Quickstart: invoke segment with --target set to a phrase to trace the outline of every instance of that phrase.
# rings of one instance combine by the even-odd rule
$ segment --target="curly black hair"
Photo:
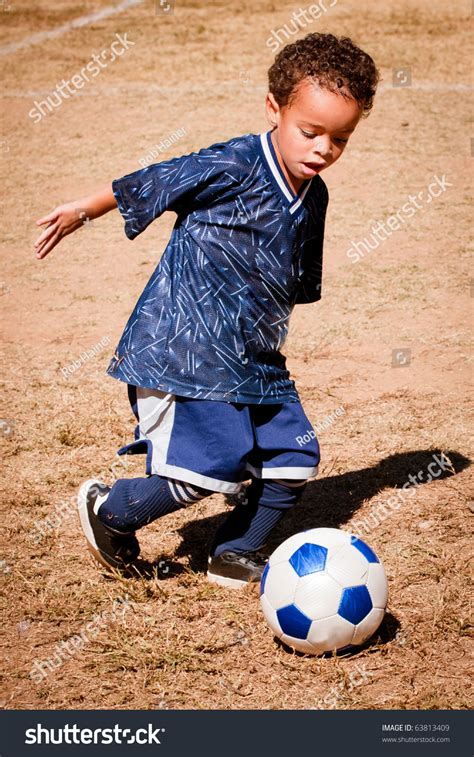
[[[311,33],[303,38],[285,46],[277,55],[273,64],[268,71],[269,89],[279,106],[290,105],[297,85],[305,78],[313,79],[317,84],[334,92],[339,91],[341,95],[347,98],[347,90],[361,107],[363,118],[368,116],[372,108],[377,85],[380,78],[380,74],[370,56],[355,45],[349,37],[339,37],[325,33]]]

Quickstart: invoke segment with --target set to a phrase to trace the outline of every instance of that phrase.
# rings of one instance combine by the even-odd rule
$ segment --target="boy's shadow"
[[[342,474],[328,476],[318,480],[310,481],[299,504],[289,512],[272,534],[264,549],[269,554],[282,542],[292,534],[311,528],[324,527],[338,528],[347,523],[364,502],[388,489],[397,488],[400,497],[392,493],[373,506],[381,515],[371,528],[376,528],[379,522],[403,509],[405,499],[410,500],[413,487],[429,482],[428,475],[433,471],[433,480],[439,480],[459,473],[471,464],[469,459],[457,452],[427,449],[390,455],[373,466]],[[199,520],[189,522],[177,531],[183,539],[175,553],[176,557],[188,556],[190,568],[195,572],[205,572],[207,567],[207,556],[215,531],[228,516],[230,509],[222,513]],[[377,632],[361,646],[351,649],[341,650],[340,654],[351,655],[374,645],[374,651],[381,644],[399,641],[404,644],[403,630],[399,621],[391,612],[387,611]],[[352,527],[358,534],[360,525],[369,521],[370,515],[364,520],[353,522]],[[226,497],[227,504],[235,506],[237,502],[235,495]],[[400,506],[389,508],[389,501],[394,496]],[[366,533],[359,533],[364,540]]]
[[[325,527],[338,528],[348,522],[364,501],[369,499],[389,488],[401,488],[406,482],[408,494],[401,490],[400,508],[392,511],[397,514],[403,507],[403,494],[410,502],[413,487],[428,482],[428,466],[433,463],[432,470],[439,475],[432,480],[439,480],[460,472],[470,465],[469,459],[456,451],[419,450],[390,455],[373,466],[309,482],[300,503],[289,512],[273,533],[266,546],[266,552],[270,553],[279,544],[291,535],[310,528]],[[183,540],[175,552],[176,557],[187,556],[191,570],[203,573],[207,568],[207,553],[215,532],[231,511],[227,510],[223,513],[199,520],[189,522],[178,530]],[[449,458],[442,471],[435,459],[443,461],[443,454]],[[410,473],[415,478],[421,473],[420,484],[411,482],[409,478]],[[227,503],[231,505],[238,504],[234,496],[226,496]],[[373,504],[376,510],[381,504]],[[391,493],[387,499],[395,495]]]

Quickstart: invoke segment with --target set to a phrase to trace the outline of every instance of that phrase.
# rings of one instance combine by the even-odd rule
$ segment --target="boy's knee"
[[[170,478],[168,478],[168,484],[171,495],[175,501],[183,506],[188,506],[214,493],[210,490],[205,489],[196,485]]]
[[[307,479],[278,479],[279,483],[283,486],[288,490],[289,490],[292,501],[292,506],[294,506],[302,497],[307,485],[308,481]]]
[[[271,507],[285,509],[290,509],[300,500],[306,487],[307,479],[266,479],[262,481],[262,492],[258,503],[264,505]]]
[[[291,488],[302,488],[306,486],[308,479],[275,479],[273,480],[285,486]]]

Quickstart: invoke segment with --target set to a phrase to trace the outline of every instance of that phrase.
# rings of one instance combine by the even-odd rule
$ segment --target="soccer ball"
[[[316,655],[334,650],[341,651],[364,643],[376,630],[382,621],[387,603],[387,583],[384,569],[377,556],[367,544],[356,536],[342,530],[330,528],[316,528],[295,534],[282,543],[271,555],[262,576],[260,590],[261,607],[269,626],[281,641],[298,651]]]

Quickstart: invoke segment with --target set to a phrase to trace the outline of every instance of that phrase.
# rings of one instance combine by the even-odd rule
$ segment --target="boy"
[[[379,75],[372,58],[355,46],[350,39],[315,33],[283,48],[270,68],[266,112],[272,130],[260,135],[248,134],[184,156],[154,164],[123,177],[86,198],[59,207],[36,223],[47,226],[35,244],[37,257],[43,259],[63,237],[82,225],[78,210],[85,208],[92,219],[118,207],[124,219],[126,236],[132,240],[167,209],[178,215],[169,243],[131,315],[107,372],[128,385],[129,400],[138,422],[134,441],[118,453],[146,453],[146,477],[117,480],[111,488],[91,479],[81,486],[78,499],[80,519],[90,551],[108,569],[131,565],[140,553],[135,531],[160,517],[217,492],[245,494],[216,533],[209,555],[208,580],[236,588],[261,577],[266,560],[259,551],[286,511],[297,503],[319,463],[319,446],[281,352],[293,306],[320,300],[324,227],[328,192],[319,174],[338,159],[360,119],[370,113]]]

